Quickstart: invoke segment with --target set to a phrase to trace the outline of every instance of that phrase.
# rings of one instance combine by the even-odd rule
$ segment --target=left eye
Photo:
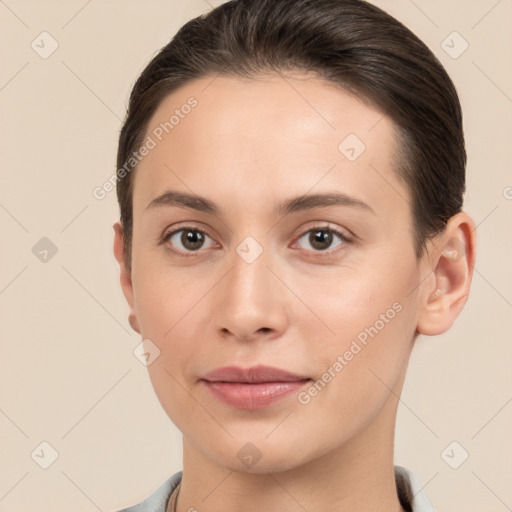
[[[341,241],[335,248],[344,243],[348,242],[348,238],[339,232],[330,228],[324,227],[326,228],[316,228],[309,230],[298,239],[299,241],[305,239],[307,243],[309,243],[312,249],[317,252],[323,252],[330,247],[335,237],[336,237]]]

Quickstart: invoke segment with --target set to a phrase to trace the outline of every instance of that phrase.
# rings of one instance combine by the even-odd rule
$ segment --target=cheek
[[[299,329],[308,333],[311,339],[316,339],[315,346],[304,347],[312,368],[317,369],[316,382],[303,396],[303,403],[317,402],[319,417],[327,412],[342,419],[347,414],[373,414],[381,408],[401,375],[410,353],[416,324],[417,305],[413,296],[409,294],[416,280],[413,266],[403,267],[401,273],[392,270],[379,270],[380,279],[376,279],[372,272],[364,273],[354,269],[343,276],[327,280],[321,290],[309,295],[308,305],[323,322],[302,319]],[[309,283],[304,282],[305,290]],[[334,410],[331,404],[337,404]]]
[[[143,336],[162,340],[172,335],[174,329],[183,321],[187,321],[187,316],[208,290],[209,279],[198,273],[192,274],[177,268],[169,268],[165,264],[157,263],[151,258],[147,257],[139,263],[138,267],[134,267],[132,282],[134,291],[134,306]]]
[[[208,278],[197,276],[193,279],[184,272],[162,266],[157,268],[149,259],[145,265],[138,266],[152,271],[140,272],[134,271],[133,283],[134,289],[134,306],[141,330],[141,336],[152,341],[159,348],[160,354],[147,369],[158,399],[170,418],[181,429],[198,414],[197,421],[204,420],[200,412],[191,407],[191,397],[189,390],[191,383],[190,369],[202,359],[204,351],[197,349],[205,343],[206,326],[202,323],[209,317],[204,308],[206,304],[205,295],[212,284]]]
[[[298,308],[292,322],[299,325],[301,330],[314,331],[320,334],[324,354],[328,354],[349,348],[350,341],[357,338],[364,344],[365,340],[391,330],[390,325],[400,323],[405,315],[401,311],[407,306],[408,315],[414,309],[408,296],[414,282],[412,269],[403,268],[399,274],[391,265],[376,272],[374,266],[341,268],[337,273],[324,274],[320,272],[313,276],[298,276],[294,278],[294,289],[299,297],[304,297],[303,301],[309,312],[304,307],[300,316]]]

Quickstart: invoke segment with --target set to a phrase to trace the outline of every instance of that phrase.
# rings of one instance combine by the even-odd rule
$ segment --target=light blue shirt
[[[182,475],[182,471],[174,474],[156,489],[150,496],[140,503],[125,509],[117,512],[166,512],[167,503],[172,493],[181,481]],[[400,466],[395,466],[395,472],[399,472],[406,477],[409,483],[410,493],[413,497],[412,501],[410,505],[412,512],[435,512],[423,489],[421,484],[412,472],[405,468]]]

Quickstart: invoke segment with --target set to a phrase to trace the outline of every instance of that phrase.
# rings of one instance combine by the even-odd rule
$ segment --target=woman
[[[134,85],[119,142],[117,188],[121,217],[115,228],[114,253],[120,265],[122,290],[130,307],[130,324],[142,337],[151,382],[165,411],[183,434],[183,471],[173,475],[144,502],[125,511],[286,511],[369,510],[426,512],[433,509],[412,471],[393,465],[394,431],[397,407],[411,351],[418,334],[437,335],[449,329],[467,301],[475,258],[475,223],[462,209],[466,161],[460,104],[453,84],[436,58],[414,34],[382,10],[359,0],[239,0],[226,3],[186,24],[149,64]]]

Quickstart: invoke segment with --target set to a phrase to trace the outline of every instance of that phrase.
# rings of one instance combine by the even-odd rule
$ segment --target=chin
[[[278,473],[292,470],[315,458],[314,449],[310,444],[306,449],[302,441],[299,448],[288,440],[288,444],[283,437],[272,440],[264,436],[252,438],[247,434],[242,438],[229,439],[226,444],[220,444],[204,446],[203,453],[208,453],[210,458],[218,465],[239,473],[256,474]]]

